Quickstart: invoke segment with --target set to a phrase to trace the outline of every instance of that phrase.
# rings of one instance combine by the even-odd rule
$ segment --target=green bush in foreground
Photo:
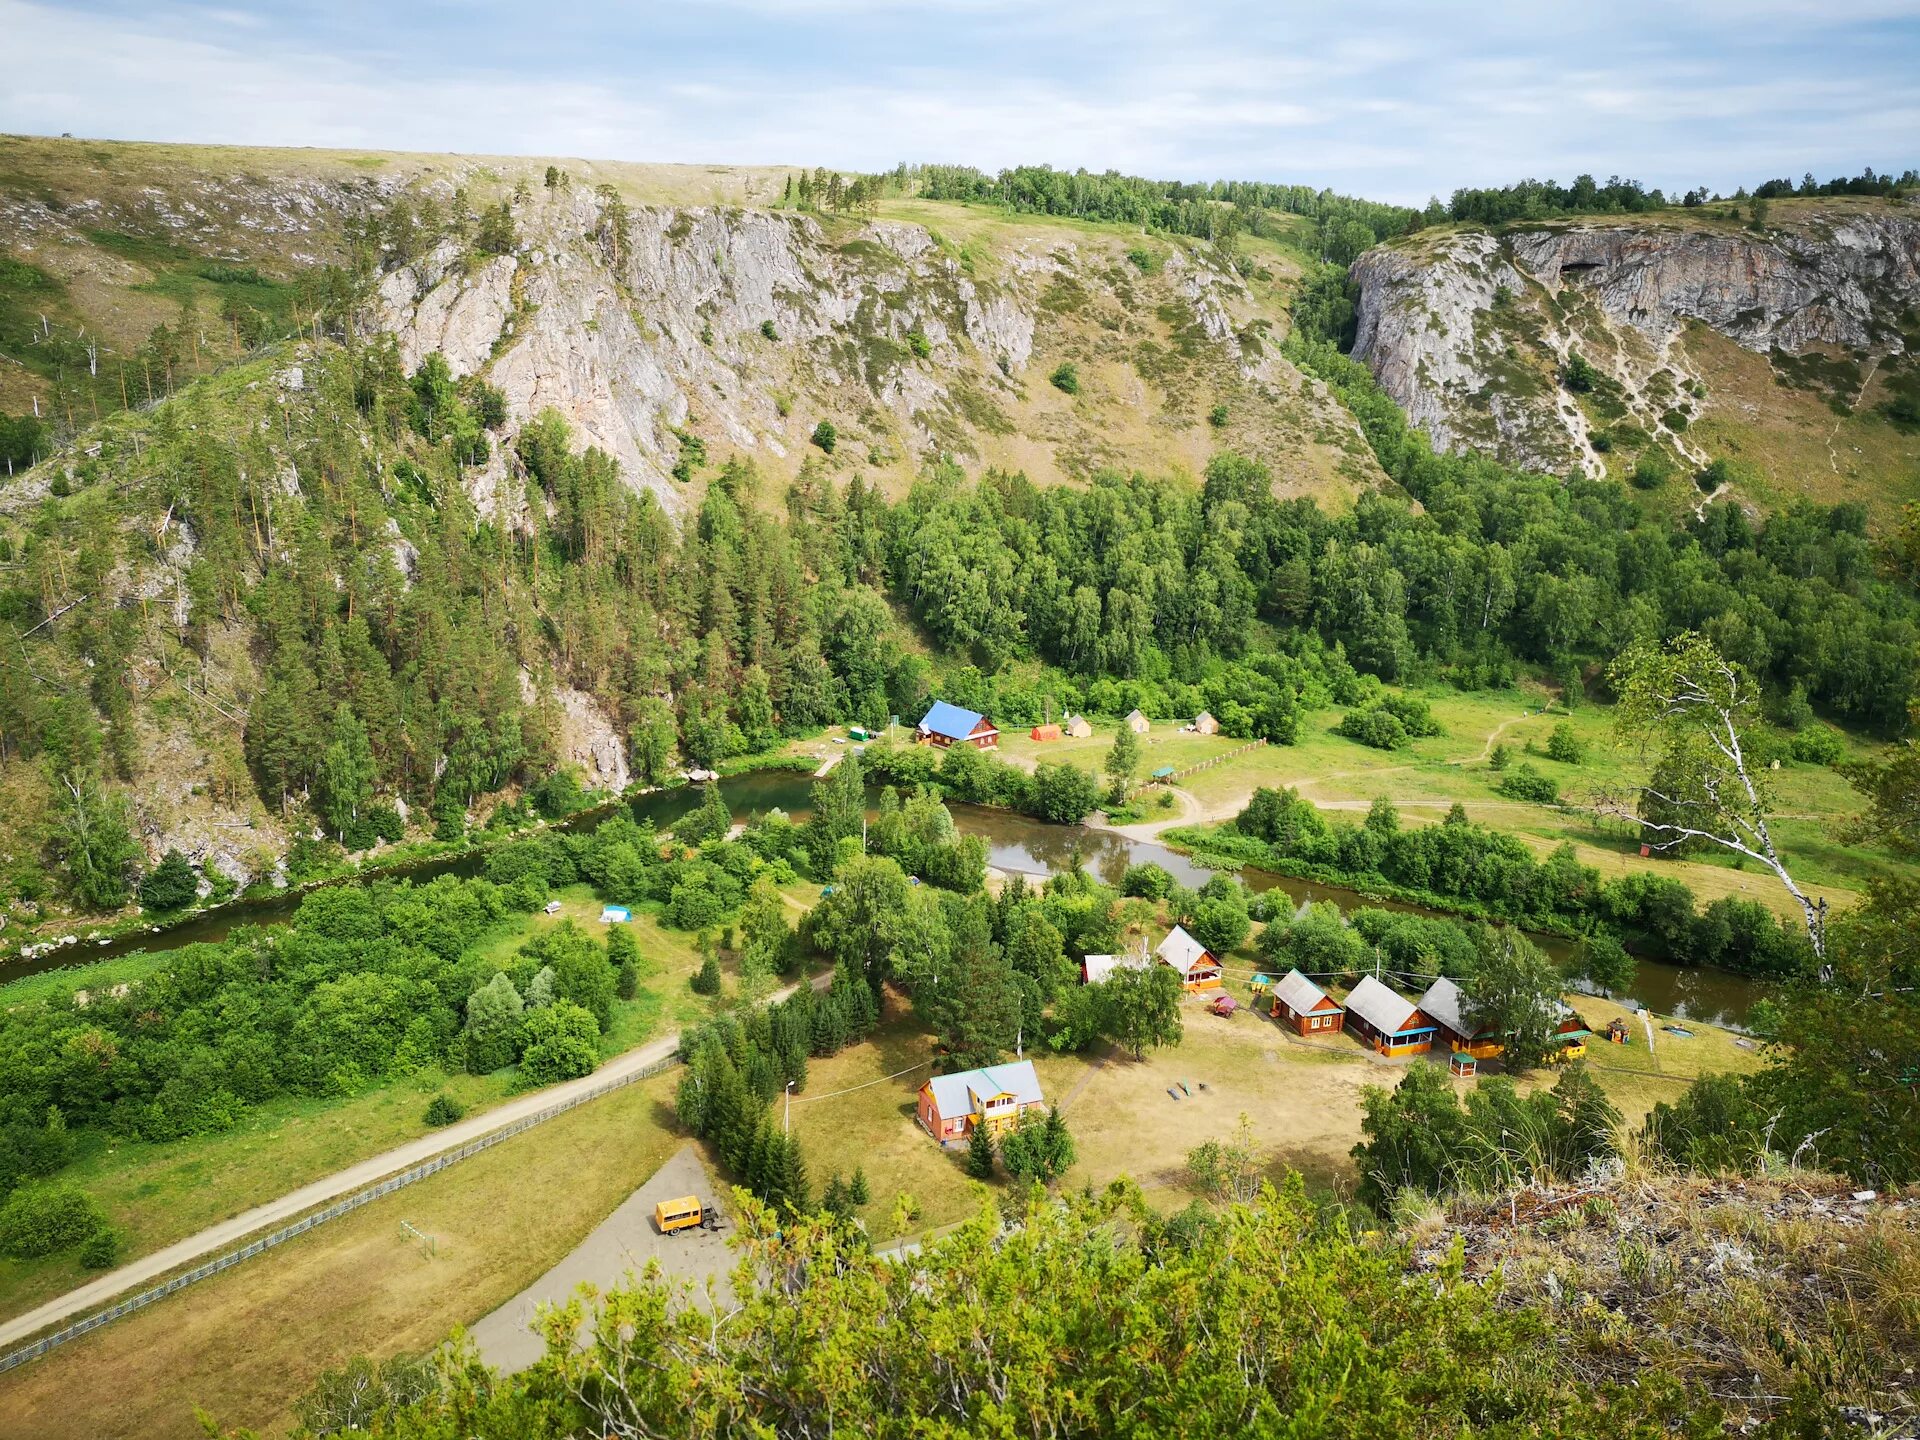
[[[1494,1290],[1466,1281],[1455,1258],[1410,1283],[1407,1247],[1365,1236],[1305,1201],[1297,1177],[1252,1203],[1162,1220],[1125,1181],[1098,1195],[1032,1203],[1011,1227],[995,1203],[903,1265],[873,1258],[863,1237],[829,1218],[779,1216],[743,1194],[737,1201],[738,1266],[723,1324],[701,1307],[672,1303],[670,1281],[644,1276],[603,1296],[584,1345],[576,1341],[587,1303],[577,1298],[550,1329],[546,1356],[516,1376],[487,1378],[470,1357],[447,1361],[439,1386],[409,1405],[402,1390],[358,1424],[371,1433],[431,1440],[494,1434],[528,1440],[577,1435],[1149,1436],[1312,1435],[1660,1436],[1716,1434],[1723,1418],[1711,1398],[1648,1366],[1623,1383],[1598,1386],[1579,1379],[1541,1309],[1496,1303]]]

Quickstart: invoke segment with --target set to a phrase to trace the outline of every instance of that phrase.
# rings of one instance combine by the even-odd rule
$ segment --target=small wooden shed
[[[1143,949],[1117,954],[1088,954],[1083,957],[1082,970],[1084,983],[1093,984],[1103,983],[1118,969],[1146,969],[1152,962]]]
[[[1142,735],[1149,733],[1150,723],[1139,709],[1135,708],[1125,717],[1123,724],[1135,733]]]
[[[1077,714],[1066,717],[1061,727],[1066,736],[1077,739],[1090,738],[1093,734],[1093,726],[1085,717]]]
[[[1218,733],[1219,723],[1208,711],[1203,711],[1193,720],[1193,728],[1196,733],[1204,735],[1212,735]]]

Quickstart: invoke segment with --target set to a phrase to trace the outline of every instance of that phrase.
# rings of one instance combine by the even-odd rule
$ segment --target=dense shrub
[[[524,1022],[526,1044],[519,1063],[522,1080],[536,1086],[589,1075],[599,1064],[599,1027],[593,1015],[582,1007],[561,999],[528,1013]]]
[[[453,1124],[463,1118],[466,1112],[464,1106],[451,1096],[441,1093],[435,1095],[427,1107],[423,1118],[426,1125],[437,1128]]]
[[[23,1259],[48,1255],[82,1244],[108,1223],[97,1201],[76,1187],[63,1184],[49,1184],[19,1189],[0,1210],[0,1255]]]
[[[1496,787],[1501,794],[1511,799],[1553,806],[1560,804],[1560,796],[1557,782],[1531,765],[1523,763],[1504,774]]]
[[[1395,715],[1383,708],[1349,712],[1335,727],[1335,733],[1376,749],[1391,750],[1407,747],[1411,739],[1404,725]]]

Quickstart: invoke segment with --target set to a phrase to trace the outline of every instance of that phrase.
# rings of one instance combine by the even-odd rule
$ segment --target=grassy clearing
[[[354,1354],[430,1348],[457,1325],[470,1325],[543,1273],[661,1164],[683,1140],[671,1131],[673,1077],[666,1076],[613,1093],[1,1377],[0,1433],[54,1440],[95,1440],[102,1436],[185,1437],[202,1435],[192,1410],[200,1405],[226,1424],[276,1429],[288,1420],[289,1403],[322,1370]],[[438,1241],[431,1259],[399,1230],[403,1218]]]
[[[555,1262],[681,1144],[672,1120],[672,1075],[604,1098],[0,1379],[0,1430],[48,1436],[196,1435],[190,1407],[200,1404],[226,1423],[271,1426],[285,1420],[288,1398],[346,1355],[422,1348],[490,1311]],[[1035,1056],[1045,1093],[1064,1106],[1081,1158],[1062,1183],[1079,1186],[1131,1174],[1168,1208],[1185,1204],[1184,1156],[1207,1138],[1227,1138],[1248,1114],[1273,1169],[1299,1168],[1320,1194],[1344,1195],[1352,1176],[1346,1152],[1359,1137],[1361,1087],[1395,1082],[1411,1062],[1385,1064],[1345,1037],[1306,1042],[1254,1012],[1220,1020],[1190,1001],[1184,1044],[1139,1063],[1123,1056]],[[914,1232],[940,1228],[968,1214],[975,1192],[957,1153],[944,1151],[916,1127],[912,1110],[932,1044],[896,998],[873,1041],[811,1066],[807,1096],[791,1112],[816,1185],[864,1165],[874,1194],[864,1216],[878,1239],[900,1192],[920,1202]],[[1661,1035],[1654,1063],[1638,1036],[1632,1047],[1595,1046],[1595,1072],[1631,1121],[1698,1072],[1755,1067],[1760,1058],[1708,1026],[1687,1042]],[[439,1239],[433,1259],[399,1233],[401,1218]],[[1602,1026],[1619,1008],[1581,997],[1582,1014]]]
[[[1802,495],[1827,505],[1847,501],[1865,504],[1878,530],[1898,522],[1902,505],[1920,498],[1920,431],[1899,429],[1876,410],[1889,397],[1882,383],[1887,367],[1858,363],[1860,385],[1840,385],[1839,410],[1829,403],[1829,388],[1801,388],[1788,382],[1768,356],[1751,352],[1697,323],[1687,328],[1687,349],[1709,390],[1705,407],[1688,436],[1711,455],[1739,462],[1742,497],[1771,509]],[[1676,510],[1699,496],[1683,474],[1668,482]]]
[[[1175,1209],[1189,1199],[1183,1168],[1188,1151],[1209,1139],[1230,1139],[1243,1112],[1249,1117],[1274,1177],[1298,1169],[1318,1193],[1346,1199],[1352,1187],[1350,1148],[1360,1139],[1361,1091],[1367,1085],[1393,1086],[1413,1063],[1443,1065],[1443,1055],[1402,1062],[1383,1062],[1348,1036],[1304,1040],[1254,1010],[1223,1020],[1189,999],[1183,1044],[1137,1062],[1124,1054],[1032,1055],[1047,1098],[1062,1106],[1078,1148],[1078,1160],[1062,1184],[1099,1186],[1120,1175],[1131,1176],[1159,1203]],[[874,1196],[862,1214],[877,1240],[884,1240],[897,1194],[906,1193],[919,1204],[913,1231],[937,1230],[971,1213],[973,1187],[964,1170],[964,1152],[942,1150],[916,1125],[915,1098],[932,1056],[932,1042],[896,999],[872,1042],[810,1067],[807,1099],[796,1101],[791,1115],[816,1185],[864,1165]],[[1702,1073],[1752,1071],[1763,1062],[1728,1031],[1697,1024],[1690,1040],[1660,1032],[1651,1055],[1636,1019],[1632,1044],[1592,1044],[1589,1065],[1630,1124],[1638,1124],[1656,1100],[1671,1100]],[[1581,1015],[1600,1028],[1627,1011],[1610,1001],[1573,996]],[[1523,1089],[1552,1084],[1557,1072],[1546,1069],[1523,1079]],[[1252,969],[1251,955],[1237,957],[1234,969]],[[1249,987],[1236,980],[1230,992],[1246,999]]]
[[[237,1129],[163,1144],[121,1141],[92,1130],[80,1134],[81,1155],[61,1176],[95,1195],[124,1236],[123,1259],[137,1258],[318,1178],[427,1133],[423,1117],[428,1100],[442,1090],[478,1113],[519,1093],[511,1069],[482,1077],[433,1069],[349,1098],[287,1097],[259,1106]],[[642,993],[632,1002],[616,1002],[613,1028],[602,1040],[603,1057],[611,1057],[713,1013],[721,1001],[695,995],[686,984],[701,962],[694,936],[665,929],[644,909],[635,912],[633,927],[644,965]],[[88,1279],[72,1253],[30,1261],[0,1260],[0,1315],[18,1315]],[[514,918],[480,943],[479,953],[504,966],[531,937],[569,920],[600,936],[599,900],[587,885],[559,891],[560,912]],[[0,992],[0,1002],[15,1003],[17,993],[33,997],[73,984],[73,971],[58,976],[30,977]],[[165,961],[162,955],[101,963],[102,980],[115,984]]]
[[[1222,821],[1237,813],[1256,786],[1293,787],[1322,808],[1360,812],[1382,795],[1399,807],[1405,824],[1436,821],[1458,802],[1476,822],[1513,833],[1542,851],[1571,841],[1583,860],[1609,877],[1640,866],[1683,879],[1706,901],[1737,894],[1794,914],[1774,878],[1711,853],[1686,860],[1640,859],[1634,826],[1596,817],[1591,808],[1600,793],[1626,793],[1644,772],[1637,756],[1615,743],[1609,707],[1594,705],[1543,714],[1544,692],[1524,688],[1501,692],[1433,692],[1428,697],[1447,734],[1416,741],[1403,751],[1376,751],[1330,732],[1342,711],[1317,712],[1305,721],[1296,745],[1263,747],[1176,782],[1197,800],[1205,818]],[[1776,839],[1804,882],[1819,887],[1835,905],[1851,903],[1867,879],[1896,870],[1897,859],[1881,849],[1841,843],[1838,822],[1859,812],[1859,797],[1837,772],[1822,766],[1788,764],[1770,776],[1777,795]],[[1494,743],[1508,746],[1511,765],[1527,763],[1558,781],[1567,809],[1507,800],[1495,788],[1501,777],[1487,761]],[[1561,723],[1569,723],[1587,749],[1583,763],[1567,766],[1536,753]],[[1202,753],[1223,754],[1238,744],[1216,737],[1180,737],[1180,748]],[[1076,743],[1101,758],[1111,743],[1110,732]],[[1870,754],[1868,747],[1849,742],[1850,757]]]

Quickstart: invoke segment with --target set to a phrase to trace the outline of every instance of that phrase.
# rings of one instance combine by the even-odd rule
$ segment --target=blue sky
[[[1029,161],[1192,179],[1295,180],[1413,204],[1462,184],[1497,184],[1524,176],[1631,175],[1674,191],[1700,184],[1727,189],[1774,175],[1920,167],[1920,0],[1617,0],[1585,4],[1390,0],[1141,3],[1137,0],[684,0],[680,3],[499,4],[488,0],[291,0],[273,5],[0,1],[0,38],[9,54],[0,91],[0,130],[126,138],[883,169],[900,160],[959,160],[989,169]]]

